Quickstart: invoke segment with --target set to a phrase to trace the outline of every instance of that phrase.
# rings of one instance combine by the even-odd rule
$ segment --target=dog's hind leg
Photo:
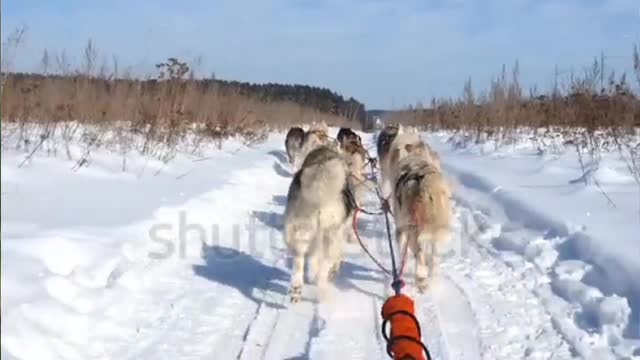
[[[421,293],[425,291],[428,287],[428,276],[427,257],[430,252],[429,243],[428,239],[425,238],[425,234],[417,234],[417,232],[414,232],[412,241],[413,245],[413,250],[415,258],[416,266],[416,271],[415,275],[416,279],[416,285],[418,289]]]
[[[343,260],[343,247],[346,241],[348,241],[350,232],[345,231],[346,226],[342,226],[341,230],[335,232],[335,236],[331,245],[332,249],[330,250],[329,257],[332,264],[329,271],[329,280],[331,281],[335,279],[340,270]]]
[[[430,243],[431,248],[429,254],[429,264],[428,262],[429,270],[429,277],[433,279],[439,273],[440,261],[440,247],[448,240],[450,235],[448,231],[440,229],[436,231],[431,240]]]
[[[406,259],[409,251],[414,251],[411,237],[411,233],[413,230],[411,225],[404,225],[396,227],[396,234],[397,248],[395,252],[395,256],[398,261],[397,262],[399,268],[404,266],[406,269]]]
[[[308,265],[308,273],[309,281],[312,283],[317,283],[320,263],[320,259],[317,253],[311,253],[310,256],[307,261]]]
[[[318,297],[320,301],[325,301],[329,296],[329,282],[335,278],[340,268],[342,260],[342,248],[344,240],[344,233],[341,226],[337,226],[325,230],[323,234],[322,252],[318,274]]]
[[[317,279],[317,290],[318,294],[317,295],[319,300],[322,301],[326,300],[328,296],[329,276],[333,263],[329,258],[324,257],[320,259]]]
[[[306,234],[301,234],[301,231],[294,225],[287,225],[285,231],[285,241],[289,247],[290,251],[293,255],[293,266],[291,278],[291,286],[290,290],[292,302],[297,302],[301,299],[302,291],[302,287],[304,283],[304,273],[305,257],[308,251],[310,243],[306,237],[301,235],[308,235]]]
[[[304,254],[300,253],[296,253],[293,262],[293,268],[291,286],[290,292],[291,294],[291,302],[297,302],[301,299],[303,282],[304,280],[304,268],[305,258]]]

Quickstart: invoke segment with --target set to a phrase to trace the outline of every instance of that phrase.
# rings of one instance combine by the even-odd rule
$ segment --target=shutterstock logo
[[[241,251],[257,257],[263,257],[278,248],[281,241],[281,232],[274,223],[278,216],[273,214],[274,219],[263,223],[255,216],[250,216],[246,224],[232,223],[215,223],[189,222],[187,211],[179,211],[177,222],[155,223],[148,231],[149,240],[152,248],[149,252],[150,257],[157,260],[166,259],[174,257],[186,258],[202,256],[204,250],[217,249],[215,255],[222,259],[231,258]],[[223,249],[230,249],[227,254]]]
[[[206,256],[212,256],[222,260],[231,260],[241,252],[259,258],[277,256],[286,256],[286,246],[283,241],[283,215],[278,213],[254,211],[245,223],[207,223],[190,221],[188,211],[184,210],[177,213],[177,220],[154,224],[149,228],[148,235],[150,246],[149,257],[158,260],[173,258],[185,259]],[[462,213],[451,229],[449,239],[442,244],[438,252],[453,256],[468,257],[469,241],[473,241],[484,232],[475,223],[471,213]],[[385,263],[389,262],[390,252],[385,221],[381,216],[359,218],[358,233],[368,251]],[[396,256],[400,257],[404,249],[400,249],[396,240],[396,232],[391,218],[391,237]],[[342,236],[352,244],[357,244],[350,221]],[[415,234],[416,228],[411,226],[406,229],[408,234]],[[367,256],[363,251],[355,252],[356,256]],[[412,256],[409,251],[408,256]]]

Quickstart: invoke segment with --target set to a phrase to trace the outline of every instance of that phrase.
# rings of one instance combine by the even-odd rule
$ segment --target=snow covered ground
[[[287,189],[292,176],[284,154],[284,134],[273,134],[264,143],[249,147],[232,140],[196,156],[180,151],[169,163],[130,154],[123,173],[123,156],[103,149],[92,150],[90,166],[78,168],[64,156],[50,156],[43,150],[20,167],[27,153],[8,148],[2,150],[2,359],[11,359],[363,359],[386,359],[385,345],[379,330],[381,304],[390,293],[389,280],[355,244],[350,244],[330,302],[315,304],[313,286],[306,287],[303,302],[293,305],[288,302],[289,262],[280,233]],[[528,145],[488,151],[483,147],[456,149],[447,142],[448,134],[425,134],[425,139],[438,150],[455,185],[455,238],[445,252],[440,277],[427,294],[417,294],[409,278],[407,292],[415,298],[425,341],[435,359],[640,359],[640,232],[638,187],[614,154],[605,156],[596,174],[600,188],[575,181],[583,173],[572,151],[541,156]],[[385,264],[389,264],[382,217],[362,215],[359,231],[367,245]],[[373,135],[365,134],[362,139],[373,145]],[[79,144],[72,154],[83,153]]]

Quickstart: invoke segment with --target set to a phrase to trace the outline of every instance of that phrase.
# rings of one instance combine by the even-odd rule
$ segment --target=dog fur
[[[450,227],[453,215],[450,202],[451,190],[449,183],[441,171],[439,165],[434,162],[428,150],[418,147],[416,151],[409,151],[399,155],[393,153],[392,157],[400,156],[393,168],[393,186],[392,203],[393,213],[396,225],[396,238],[400,252],[404,252],[406,247],[413,253],[416,261],[416,269],[415,273],[417,288],[422,292],[426,289],[436,273],[439,265],[438,254],[440,247],[450,239]]]
[[[349,176],[348,180],[349,186],[352,191],[354,201],[358,206],[362,206],[365,195],[368,188],[372,188],[376,185],[372,183],[365,177],[367,162],[366,163],[367,154],[364,147],[354,142],[348,142],[342,148],[349,170]]]
[[[385,166],[388,172],[392,172],[393,164],[397,164],[400,160],[409,154],[419,154],[425,157],[425,159],[440,171],[441,171],[441,166],[440,159],[436,152],[425,142],[423,140],[419,134],[415,132],[402,132],[395,137],[391,145],[386,158],[386,164]]]
[[[395,172],[394,167],[401,159],[409,154],[422,154],[431,164],[435,166],[441,171],[441,166],[440,159],[436,152],[426,143],[422,139],[417,131],[407,131],[400,127],[393,137],[393,139],[388,146],[384,141],[379,148],[380,153],[379,162],[381,176],[382,190],[384,196],[389,196],[393,188],[392,180]],[[378,140],[380,144],[380,136]]]
[[[349,170],[344,157],[336,147],[321,145],[310,152],[305,158],[301,168],[294,176],[288,192],[284,224],[284,240],[294,259],[291,283],[291,302],[300,301],[303,285],[305,256],[309,256],[309,277],[317,282],[320,300],[326,298],[329,279],[339,270],[342,257],[342,249],[345,242],[350,218],[353,214],[354,209],[348,182]]]
[[[285,143],[285,147],[288,158],[290,165],[296,163],[296,158],[300,155],[305,135],[305,131],[300,127],[293,127],[286,133]]]
[[[388,153],[391,145],[393,141],[400,131],[399,126],[395,125],[388,125],[382,129],[378,135],[376,143],[378,160],[379,158],[380,162]]]
[[[349,168],[350,178],[361,183],[366,179],[364,175],[366,163],[366,151],[363,146],[353,142],[348,142],[342,149],[345,155],[347,160],[346,160]]]
[[[400,127],[396,125],[389,125],[384,128],[381,131],[378,135],[376,143],[378,164],[380,172],[381,187],[383,196],[388,196],[391,190],[390,180],[388,180],[389,172],[388,166],[389,163],[388,158],[391,146],[394,140],[401,131]]]
[[[326,134],[328,134],[328,129],[329,131],[328,125],[323,121],[319,122],[314,122],[310,125],[309,130],[310,131],[320,131]]]
[[[307,132],[306,130],[303,140],[299,156],[296,157],[296,161],[293,166],[297,169],[299,169],[302,163],[307,155],[316,148],[324,145],[328,145],[333,143],[328,135],[328,126],[324,123],[316,123],[311,126]]]
[[[346,128],[342,127],[339,131],[336,138],[341,147],[345,146],[349,143],[354,142],[359,145],[362,145],[362,141],[360,136],[350,128]]]

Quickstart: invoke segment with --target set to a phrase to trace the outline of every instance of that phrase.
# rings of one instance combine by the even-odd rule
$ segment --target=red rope
[[[380,214],[367,211],[361,208],[354,203],[354,212],[352,224],[352,228],[358,242],[363,250],[376,265],[384,272],[389,275],[392,275],[391,271],[385,268],[373,255],[364,244],[359,234],[358,229],[358,213],[361,212],[370,215],[380,215]],[[402,260],[400,269],[399,274],[400,278],[403,274],[404,270],[408,251],[408,241],[406,241],[404,245]],[[389,206],[387,199],[380,197],[380,198],[383,203],[382,211],[385,211],[393,215]]]
[[[408,251],[408,247],[409,241],[406,241],[404,245],[402,260],[401,265],[399,272],[399,277],[402,277],[404,272],[406,261]]]

